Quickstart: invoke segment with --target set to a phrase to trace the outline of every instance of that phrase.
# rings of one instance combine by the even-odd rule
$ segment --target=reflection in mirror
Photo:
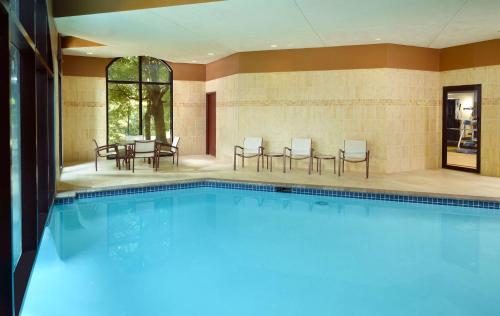
[[[451,167],[478,170],[479,135],[479,94],[477,90],[451,91],[446,92],[445,88],[445,108],[444,131],[445,141],[446,167]]]

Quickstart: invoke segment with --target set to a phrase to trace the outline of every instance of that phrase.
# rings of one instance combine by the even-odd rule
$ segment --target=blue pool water
[[[78,200],[73,204],[55,206],[44,234],[26,295],[22,312],[23,316],[178,315],[244,316],[249,315],[386,315],[500,315],[500,218],[491,210],[367,200],[208,188],[182,190]]]

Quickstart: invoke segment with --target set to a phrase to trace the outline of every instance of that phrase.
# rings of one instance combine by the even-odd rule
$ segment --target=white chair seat
[[[154,154],[152,153],[135,153],[135,158],[150,158],[154,156]]]
[[[309,156],[311,155],[297,154],[292,154],[291,157],[293,159],[303,159],[311,157]]]
[[[360,162],[365,160],[366,159],[366,155],[365,153],[361,154],[354,154],[350,153],[352,154],[345,154],[344,157],[347,160],[354,161],[358,161]]]

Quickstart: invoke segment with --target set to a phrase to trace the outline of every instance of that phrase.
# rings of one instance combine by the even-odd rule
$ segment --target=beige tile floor
[[[207,156],[188,156],[181,158],[178,167],[173,166],[168,159],[164,159],[158,172],[153,171],[147,164],[141,161],[137,163],[135,174],[128,170],[117,170],[114,165],[114,161],[99,160],[99,171],[95,172],[93,162],[79,163],[66,166],[63,170],[58,185],[59,192],[143,184],[204,178],[294,184],[324,186],[348,189],[416,193],[424,193],[434,195],[500,200],[500,178],[488,177],[470,173],[442,169],[390,174],[371,174],[370,179],[365,179],[363,173],[353,172],[347,172],[340,177],[333,174],[333,170],[329,169],[324,170],[322,175],[315,173],[308,175],[306,170],[294,168],[291,172],[283,173],[281,162],[275,162],[273,173],[266,169],[257,173],[255,167],[251,166],[233,172],[232,165],[218,162],[214,158]]]

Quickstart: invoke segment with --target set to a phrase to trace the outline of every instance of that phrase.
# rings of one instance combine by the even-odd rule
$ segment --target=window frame
[[[109,140],[109,83],[122,84],[137,84],[139,88],[138,90],[139,102],[139,130],[142,136],[144,134],[143,127],[143,100],[142,93],[143,85],[161,85],[170,86],[170,126],[169,130],[171,138],[173,138],[173,128],[174,124],[173,119],[173,87],[174,75],[172,67],[164,60],[148,56],[130,56],[138,58],[138,80],[119,80],[109,79],[109,68],[117,61],[125,57],[119,57],[115,58],[107,65],[105,70],[106,72],[106,144],[110,145]],[[167,82],[157,82],[143,81],[142,61],[144,57],[153,58],[161,62],[167,68],[170,73],[170,80]]]

